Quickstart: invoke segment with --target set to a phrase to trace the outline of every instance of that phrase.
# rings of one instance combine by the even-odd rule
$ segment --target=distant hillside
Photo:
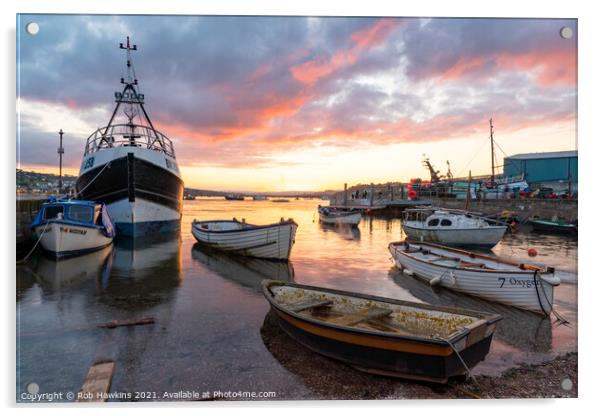
[[[38,190],[44,191],[57,186],[59,179],[59,175],[43,173],[32,171],[25,171],[20,169],[16,169],[16,182],[17,188],[25,189]],[[72,175],[63,175],[62,177],[63,187],[74,186],[77,177]]]

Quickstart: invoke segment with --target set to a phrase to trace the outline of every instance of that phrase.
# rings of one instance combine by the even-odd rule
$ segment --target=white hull
[[[403,223],[403,230],[408,237],[414,240],[431,242],[448,245],[494,247],[503,237],[506,231],[506,226],[491,226],[480,228],[461,229],[457,228],[439,229],[428,228],[421,226],[421,223],[414,224],[408,223]]]
[[[345,225],[358,225],[361,220],[361,213],[357,211],[357,213],[342,215],[333,214],[327,215],[320,213],[319,216],[321,222],[326,224]]]
[[[548,315],[552,310],[554,291],[554,286],[558,285],[559,279],[549,272],[538,273],[536,278],[533,271],[495,270],[479,270],[475,268],[469,268],[451,267],[429,261],[429,256],[424,256],[424,260],[415,257],[423,255],[417,255],[405,253],[402,246],[391,244],[389,249],[397,267],[401,269],[408,269],[417,277],[429,283],[445,287],[449,289],[534,312]],[[449,256],[459,256],[452,252]],[[481,257],[477,259],[472,261],[482,261]]]
[[[158,221],[162,222],[175,221],[179,221],[182,215],[177,211],[168,207],[140,198],[134,202],[130,202],[126,199],[122,199],[106,205],[109,214],[114,223],[122,224],[123,223],[141,223]]]
[[[50,221],[46,223],[35,228],[36,235],[40,236],[40,243],[45,250],[50,252],[59,257],[81,254],[100,249],[112,243],[112,238],[104,235],[102,229],[94,227],[87,227],[59,222]]]
[[[295,238],[297,226],[294,222],[285,222],[283,223],[238,230],[232,230],[221,232],[210,231],[202,228],[196,223],[192,223],[192,233],[199,243],[207,245],[220,250],[235,252],[242,255],[260,258],[282,260],[286,260],[289,258]]]

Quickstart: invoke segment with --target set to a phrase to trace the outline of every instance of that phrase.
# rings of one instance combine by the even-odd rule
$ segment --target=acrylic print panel
[[[17,155],[17,402],[351,399],[577,397],[577,217],[578,185],[576,127],[577,20],[547,19],[201,16],[19,15],[17,21],[18,150]]]

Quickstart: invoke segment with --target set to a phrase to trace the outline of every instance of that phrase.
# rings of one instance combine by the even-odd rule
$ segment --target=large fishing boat
[[[127,62],[127,78],[121,78],[124,90],[115,93],[116,106],[107,125],[95,131],[88,137],[80,170],[76,185],[77,195],[84,199],[105,202],[119,234],[133,237],[180,230],[184,186],[176,159],[173,145],[170,139],[154,128],[153,124],[144,106],[144,94],[140,93],[131,57],[131,51],[137,50],[137,45],[131,45],[128,36],[126,45],[120,44],[120,49],[126,50]],[[117,117],[121,107],[125,116],[125,123],[119,124]]]

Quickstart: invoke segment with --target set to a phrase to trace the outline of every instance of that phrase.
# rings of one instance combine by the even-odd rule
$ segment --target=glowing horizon
[[[124,58],[116,45],[129,33],[140,48],[132,57],[154,126],[172,139],[186,187],[224,191],[260,192],[341,189],[344,184],[397,182],[430,177],[421,162],[425,154],[442,174],[446,172],[448,159],[455,177],[490,173],[488,118],[494,118],[495,138],[505,153],[496,148],[497,165],[501,165],[505,154],[568,150],[576,149],[576,20],[547,19],[468,19],[132,16],[81,16],[35,15],[44,36],[20,36],[19,88],[18,107],[20,111],[18,169],[58,173],[58,129],[65,130],[63,173],[77,175],[86,137],[108,121],[112,108],[112,93],[119,89],[119,77],[124,73]],[[569,41],[558,36],[560,27],[571,26],[575,37]]]

